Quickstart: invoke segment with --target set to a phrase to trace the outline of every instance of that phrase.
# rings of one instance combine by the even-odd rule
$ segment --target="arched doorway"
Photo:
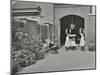
[[[81,28],[85,28],[84,23],[85,25],[84,18],[83,17],[76,15],[69,15],[62,17],[60,20],[60,31],[61,29],[60,34],[60,42],[61,46],[65,44],[66,34],[65,35],[65,30],[68,26],[69,28],[69,25],[72,23],[76,25],[78,29]]]

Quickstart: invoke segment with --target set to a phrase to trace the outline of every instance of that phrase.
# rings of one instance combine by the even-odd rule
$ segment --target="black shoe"
[[[76,50],[76,47],[74,46],[70,49],[75,50]]]
[[[85,51],[85,47],[81,47],[81,51]]]
[[[66,51],[70,50],[68,49],[70,48],[66,47]]]

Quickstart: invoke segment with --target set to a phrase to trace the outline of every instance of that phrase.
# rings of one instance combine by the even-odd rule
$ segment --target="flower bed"
[[[23,67],[25,67],[36,63],[37,60],[44,59],[44,55],[46,50],[41,49],[43,48],[43,42],[41,40],[40,41],[38,37],[34,37],[30,34],[25,32],[22,30],[18,31],[20,30],[16,31],[18,30],[13,30],[16,32],[13,32],[12,37],[12,47],[11,51],[12,59],[13,64],[11,65],[13,65],[12,72],[18,71],[19,70],[18,66]]]

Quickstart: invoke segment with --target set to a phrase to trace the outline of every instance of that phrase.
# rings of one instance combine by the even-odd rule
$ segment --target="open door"
[[[66,27],[67,29],[71,23],[75,24],[77,27],[77,29],[82,28],[84,29],[85,28],[84,25],[84,18],[81,17],[77,15],[69,15],[62,17],[60,20],[60,26],[61,24],[60,29],[61,27],[60,31],[61,29],[60,36],[60,42],[61,46],[65,44],[66,36],[65,31]]]

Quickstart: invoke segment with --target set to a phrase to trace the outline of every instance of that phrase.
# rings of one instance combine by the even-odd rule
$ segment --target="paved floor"
[[[84,51],[81,51],[77,49],[76,51],[70,51],[72,50],[68,51],[65,51],[65,47],[63,47],[59,49],[59,54],[49,54],[45,59],[41,60],[40,59],[37,63],[27,67],[23,68],[20,72],[21,73],[25,73],[36,72],[40,72],[53,71],[68,70],[83,69],[88,69],[95,68],[95,52],[89,52],[88,50]]]

